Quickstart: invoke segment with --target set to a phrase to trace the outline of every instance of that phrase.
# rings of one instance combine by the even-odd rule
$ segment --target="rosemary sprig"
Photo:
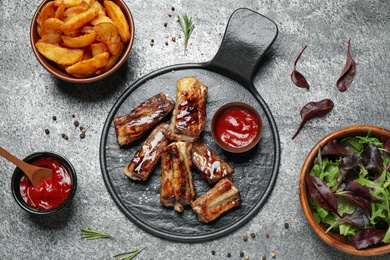
[[[115,236],[107,233],[103,233],[94,229],[88,227],[86,228],[81,228],[79,229],[83,232],[80,233],[81,237],[81,239],[85,238],[87,240],[99,239],[100,238],[114,237]]]
[[[117,259],[114,260],[128,260],[132,259],[147,247],[143,247],[143,248],[136,250],[131,251],[117,254],[113,256],[115,258]],[[119,258],[117,258],[115,257],[123,256],[121,255],[125,255],[127,254],[131,254],[131,255]]]
[[[193,30],[194,30],[194,26],[192,23],[192,17],[188,18],[187,14],[185,14],[182,21],[179,15],[178,18],[181,27],[184,34],[184,53],[185,53],[188,42],[189,39],[191,35]],[[183,22],[184,21],[184,24]]]

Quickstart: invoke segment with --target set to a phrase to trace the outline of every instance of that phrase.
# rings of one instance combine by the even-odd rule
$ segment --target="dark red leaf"
[[[351,59],[350,50],[350,43],[351,39],[349,39],[348,44],[347,58],[346,63],[340,77],[337,82],[337,86],[340,91],[342,92],[346,91],[353,80],[355,74],[356,68],[356,64],[352,58]]]
[[[380,230],[372,228],[368,228],[360,232],[351,238],[351,244],[357,249],[363,249],[376,244],[380,242],[383,238],[386,232],[386,230]]]
[[[352,214],[348,214],[344,213],[342,217],[334,222],[326,231],[326,233],[334,227],[343,223],[351,223],[361,228],[369,227],[370,223],[370,213],[366,210],[360,207],[356,207],[353,213]]]
[[[377,146],[370,144],[364,143],[363,146],[363,150],[360,156],[362,163],[366,170],[373,169],[377,169],[379,173],[382,173],[383,169],[382,170],[383,159],[379,150]]]
[[[336,179],[336,181],[333,187],[332,186],[332,191],[335,191],[343,180],[347,173],[358,164],[359,157],[358,156],[356,153],[351,153],[344,157],[343,157],[338,166],[339,170],[339,173]]]
[[[370,204],[367,199],[366,199],[362,196],[354,193],[352,192],[345,192],[347,193],[339,194],[335,194],[336,197],[342,197],[350,199],[357,203],[364,209],[370,212],[372,211],[372,208]]]
[[[371,187],[369,187],[365,185],[364,186],[360,184],[360,183],[355,180],[354,180],[350,182],[349,186],[350,190],[356,194],[367,197],[373,200],[377,200],[377,198],[370,194],[371,189],[373,192],[375,189]]]
[[[306,174],[305,177],[309,190],[309,192],[312,198],[323,208],[331,211],[341,218],[341,217],[337,211],[338,208],[338,204],[335,196],[325,182],[320,179],[320,178]]]
[[[383,148],[389,152],[390,152],[390,138],[386,136],[382,135],[381,137],[383,145]]]
[[[310,102],[303,107],[300,113],[302,120],[300,125],[297,131],[293,137],[291,138],[294,139],[307,121],[312,118],[322,116],[329,112],[334,106],[334,103],[329,99],[325,99],[317,102]]]
[[[321,151],[321,155],[336,155],[345,156],[353,152],[353,149],[349,146],[344,147],[339,145],[337,140],[336,139],[332,139],[323,147]]]
[[[307,47],[306,45],[300,53],[296,60],[295,59],[294,67],[293,71],[291,75],[291,78],[294,84],[299,87],[308,89],[308,91],[310,87],[304,76],[299,72],[296,69],[296,65],[301,55],[306,48]]]

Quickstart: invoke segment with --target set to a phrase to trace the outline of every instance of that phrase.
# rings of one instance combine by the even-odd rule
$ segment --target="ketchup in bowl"
[[[212,134],[216,142],[225,150],[233,152],[242,152],[247,151],[255,146],[260,139],[262,131],[262,123],[261,118],[257,111],[252,107],[245,103],[237,102],[229,103],[221,107],[215,114],[212,120]]]
[[[55,208],[59,206],[68,198],[70,193],[72,189],[72,180],[68,169],[57,160],[50,158],[45,159],[40,159],[32,164],[39,167],[50,168],[53,172],[53,179],[46,180],[36,187],[33,186],[25,174],[20,178],[20,192],[23,199],[27,204],[33,207],[40,209],[51,209]]]

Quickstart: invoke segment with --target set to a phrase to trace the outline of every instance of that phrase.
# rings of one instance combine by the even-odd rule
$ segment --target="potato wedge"
[[[78,48],[85,47],[91,44],[95,41],[97,35],[96,32],[93,31],[92,33],[83,35],[75,38],[67,36],[62,36],[62,40],[67,47],[74,48]]]
[[[128,23],[120,7],[113,2],[112,1],[104,0],[104,5],[106,9],[108,16],[112,19],[114,23],[118,28],[119,33],[121,38],[123,42],[128,42],[130,38],[129,24]]]
[[[54,17],[60,19],[61,21],[64,17],[65,10],[66,8],[64,2],[62,1],[60,5],[58,7],[54,14]]]
[[[102,42],[106,44],[111,54],[114,55],[118,54],[120,52],[121,44],[121,39],[119,35],[117,27],[114,24],[110,23],[100,23],[94,27],[94,29],[98,36],[102,41]]]
[[[107,47],[104,43],[93,43],[95,44],[91,44],[89,45],[91,52],[92,56],[95,56],[102,53],[107,52],[109,51]]]
[[[35,45],[39,52],[48,59],[62,65],[71,65],[78,62],[82,59],[83,55],[83,51],[79,49],[72,49],[64,48],[60,46],[48,43],[42,42],[44,41],[39,40]]]
[[[114,23],[110,18],[105,15],[97,15],[91,22],[90,20],[91,25],[95,26],[101,23],[107,22],[110,23],[114,24]]]
[[[85,48],[84,47],[84,52],[82,60],[87,60],[92,58],[92,53],[89,47]]]
[[[92,58],[87,60],[83,60],[73,65],[68,67],[66,70],[68,74],[75,75],[86,75],[95,73],[97,70],[103,67],[107,64],[109,58],[109,54],[110,53],[106,52],[105,53],[99,54]]]
[[[37,20],[37,22],[38,26],[42,28],[43,25],[46,20],[50,18],[53,18],[55,13],[55,9],[54,2],[50,1],[52,2],[49,2],[45,5],[43,7],[38,15]],[[41,30],[38,30],[38,34],[40,35]]]
[[[90,7],[97,7],[99,10],[98,14],[101,15],[107,16],[107,15],[102,5],[96,0],[92,0],[91,2],[90,0]]]
[[[62,3],[60,2],[64,2],[66,8],[75,7],[73,6],[78,6],[84,1],[82,0],[55,0],[54,2],[55,6],[58,6]],[[89,4],[90,0],[83,0],[88,4]]]
[[[72,18],[86,11],[90,8],[88,4],[87,5],[85,1],[83,1],[81,5],[72,7],[66,9],[64,13],[64,17],[63,21],[66,22]]]
[[[60,28],[64,23],[64,22],[57,18],[48,18],[44,23],[41,29],[41,40],[44,42],[53,44],[60,43],[62,39],[61,38],[62,33],[60,29]]]
[[[99,75],[104,73],[111,69],[114,66],[121,56],[123,51],[125,48],[125,43],[122,42],[120,52],[118,52],[118,54],[110,56],[106,65],[106,66],[96,71],[96,74]]]
[[[61,26],[61,30],[64,32],[68,32],[73,31],[80,28],[95,18],[98,13],[98,8],[94,7],[95,8],[90,8],[86,11],[75,16],[65,22],[63,26]]]

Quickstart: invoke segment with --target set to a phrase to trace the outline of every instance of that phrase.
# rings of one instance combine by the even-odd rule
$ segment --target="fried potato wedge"
[[[85,5],[86,3],[84,0],[80,6],[76,6],[68,8],[65,10],[64,15],[63,21],[66,22],[72,18],[88,10],[89,9],[89,5]]]
[[[85,47],[91,44],[95,41],[97,35],[96,32],[93,31],[92,33],[83,35],[78,37],[73,38],[68,36],[62,36],[62,40],[67,47],[74,48],[78,48]]]
[[[84,48],[84,52],[82,60],[87,60],[92,58],[92,53],[90,48],[88,47],[86,48]]]
[[[90,0],[55,0],[54,2],[55,6],[58,6],[63,2],[66,8],[75,7],[73,6],[78,6],[84,1],[86,1],[87,4],[89,4]]]
[[[68,74],[73,75],[87,75],[95,73],[97,70],[103,67],[107,64],[109,58],[109,54],[110,53],[106,52],[105,53],[99,54],[92,58],[87,60],[83,60],[73,65],[68,67],[66,70]]]
[[[95,56],[102,53],[107,52],[109,51],[107,47],[104,43],[93,43],[95,44],[91,44],[89,45],[91,52],[92,56]]]
[[[62,1],[60,5],[58,7],[54,14],[54,17],[60,19],[61,21],[64,17],[64,15],[66,7],[63,1]]]
[[[90,8],[86,11],[75,16],[65,22],[63,26],[61,26],[61,30],[64,32],[68,32],[76,30],[82,27],[87,23],[94,19],[98,13],[98,8],[94,7],[95,8]]]
[[[48,59],[62,65],[70,65],[74,64],[78,62],[82,59],[83,55],[83,51],[79,49],[70,49],[62,47],[61,46],[43,42],[43,41],[39,40],[35,45],[39,52]]]
[[[53,18],[55,14],[55,9],[54,2],[50,1],[52,2],[49,2],[45,5],[43,7],[38,15],[37,20],[38,27],[42,27],[45,21],[50,18]],[[40,31],[38,29],[38,33],[40,36]]]
[[[115,55],[119,53],[121,48],[121,39],[117,28],[114,24],[110,23],[101,23],[95,26],[94,25],[94,30],[102,41],[102,42],[106,44],[109,50],[112,55]]]
[[[124,49],[125,49],[125,45],[122,41],[120,52],[118,52],[118,54],[110,56],[106,65],[106,66],[96,71],[97,76],[98,75],[102,74],[106,72],[114,66],[121,56]]]
[[[102,5],[96,0],[92,0],[91,2],[90,0],[90,7],[97,7],[99,10],[98,14],[101,15],[107,16],[107,15]]]
[[[60,43],[62,39],[61,38],[62,33],[60,29],[60,28],[64,23],[64,22],[57,18],[48,18],[44,23],[41,29],[41,40],[44,42],[53,44]]]
[[[91,25],[95,26],[101,23],[105,23],[106,22],[114,24],[114,23],[110,18],[105,15],[99,15],[101,14],[97,15],[91,22],[90,20]]]
[[[121,38],[123,42],[128,42],[130,38],[130,35],[129,26],[125,17],[120,7],[113,2],[112,1],[104,0],[104,5],[106,9],[108,16],[112,19],[114,23],[118,28],[119,33]]]

